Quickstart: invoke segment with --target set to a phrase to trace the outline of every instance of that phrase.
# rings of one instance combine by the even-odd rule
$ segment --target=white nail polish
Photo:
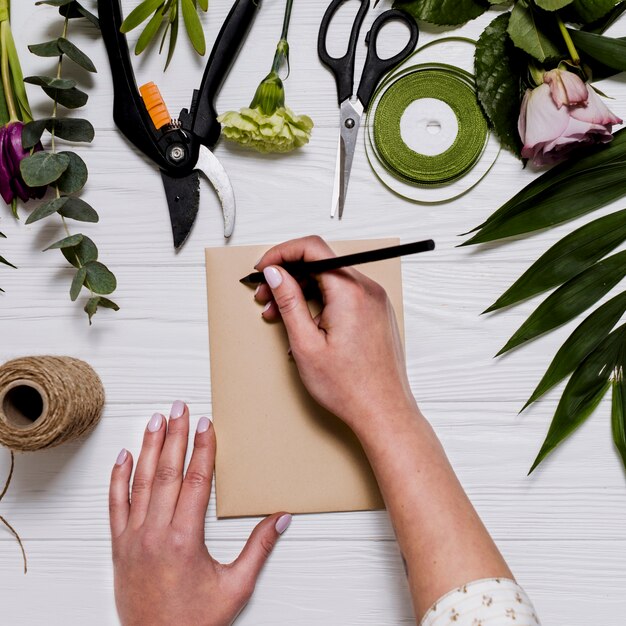
[[[269,301],[264,307],[262,311],[262,314],[268,311],[271,306],[272,302],[273,301]]]

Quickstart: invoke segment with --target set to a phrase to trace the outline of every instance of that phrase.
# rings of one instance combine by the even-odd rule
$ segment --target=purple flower
[[[29,150],[25,150],[22,145],[22,132],[24,125],[21,121],[14,121],[0,128],[0,195],[8,206],[18,197],[24,202],[32,198],[41,198],[45,194],[46,186],[31,188],[24,182],[20,170],[20,162],[32,152]],[[39,151],[43,149],[40,142],[35,146],[34,151]]]
[[[522,157],[531,159],[534,165],[540,166],[552,164],[564,159],[569,152],[581,145],[610,142],[612,138],[612,125],[622,123],[621,119],[614,115],[606,106],[592,88],[586,84],[574,73],[556,69],[548,72],[543,77],[544,83],[534,89],[527,89],[523,99],[518,124],[518,131],[523,142]]]

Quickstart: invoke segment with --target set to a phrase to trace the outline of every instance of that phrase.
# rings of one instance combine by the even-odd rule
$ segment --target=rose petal
[[[570,115],[576,119],[593,124],[611,125],[616,124],[621,124],[622,120],[613,114],[597,94],[593,88],[590,88],[588,100],[586,106],[581,106],[570,108]]]
[[[554,103],[559,109],[565,105],[569,106],[586,103],[588,98],[588,88],[578,75],[572,72],[555,69],[545,73],[543,78],[544,82],[550,86],[550,92]]]

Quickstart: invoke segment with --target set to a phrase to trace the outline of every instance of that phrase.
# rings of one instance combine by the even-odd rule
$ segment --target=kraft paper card
[[[368,510],[381,509],[384,505],[370,466],[356,437],[340,420],[320,407],[309,395],[300,381],[295,363],[288,353],[288,340],[282,323],[267,323],[261,317],[261,307],[253,299],[253,289],[238,283],[239,279],[253,270],[253,265],[270,246],[214,247],[206,250],[206,257],[213,417],[218,441],[216,465],[217,517],[258,516],[283,510],[295,513]],[[401,330],[403,326],[403,307],[400,258],[362,265],[357,268],[385,287],[394,306]],[[374,240],[330,243],[338,255],[398,244],[398,239]]]

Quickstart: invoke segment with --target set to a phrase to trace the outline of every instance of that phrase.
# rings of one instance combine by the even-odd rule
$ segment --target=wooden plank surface
[[[559,394],[553,391],[521,418],[517,413],[574,323],[499,360],[491,358],[539,302],[537,298],[496,316],[478,316],[536,257],[573,226],[567,225],[507,244],[460,250],[458,234],[476,225],[537,174],[503,151],[491,173],[471,193],[444,205],[420,206],[401,201],[378,182],[368,165],[362,141],[358,143],[344,221],[328,219],[336,141],[337,111],[333,79],[316,59],[317,30],[326,1],[296,2],[290,34],[293,73],[286,83],[288,106],[315,119],[312,143],[293,156],[262,158],[221,142],[215,151],[232,178],[239,206],[233,244],[270,243],[311,233],[334,239],[401,236],[404,241],[433,236],[438,251],[403,261],[408,366],[411,385],[426,415],[431,419],[473,501],[535,603],[544,624],[616,626],[624,621],[626,572],[626,484],[610,436],[607,404],[530,478],[525,476],[545,434]],[[69,35],[93,57],[100,73],[89,80],[90,101],[84,112],[97,128],[93,145],[79,148],[91,171],[84,197],[100,211],[101,222],[81,229],[98,243],[102,258],[118,275],[120,313],[99,312],[91,329],[79,307],[68,300],[70,274],[58,252],[39,252],[61,235],[53,220],[27,226],[1,214],[2,254],[20,266],[19,272],[0,267],[0,348],[1,359],[39,353],[67,354],[88,360],[101,375],[108,395],[103,421],[87,441],[18,458],[13,484],[0,509],[24,537],[32,569],[23,577],[17,547],[7,532],[0,530],[0,623],[15,626],[42,624],[116,624],[112,590],[106,500],[108,473],[121,446],[137,452],[145,422],[154,409],[165,411],[177,397],[189,401],[194,417],[210,412],[211,399],[203,260],[203,247],[224,244],[216,195],[203,183],[200,218],[181,253],[173,253],[165,200],[158,174],[117,132],[112,125],[110,75],[102,44],[91,29],[74,21]],[[393,535],[385,512],[299,516],[280,543],[240,624],[392,625],[412,623],[409,599]],[[246,105],[269,66],[282,18],[283,1],[265,0],[248,40],[217,101],[221,111]],[[159,57],[134,59],[139,83],[156,79],[173,114],[188,103],[192,88],[197,87],[204,62],[194,57],[182,36],[171,69],[164,75]],[[25,45],[58,36],[55,9],[13,2],[13,29],[27,73],[46,74],[47,60],[29,56]],[[208,542],[219,558],[233,558],[256,520],[216,520],[213,499],[207,520]],[[626,84],[622,75],[600,85],[613,98],[611,109],[626,119]],[[204,23],[211,43],[231,3],[213,0]],[[495,13],[491,12],[453,33],[476,38]],[[344,11],[331,33],[333,45],[339,42],[352,17]],[[29,92],[37,114],[45,114],[48,102],[34,89]],[[441,36],[437,28],[423,28],[422,43]],[[614,26],[610,34],[626,36],[626,21]],[[8,453],[0,453],[0,476],[8,467]],[[137,0],[123,0],[126,13]],[[620,201],[596,214],[624,206]]]

